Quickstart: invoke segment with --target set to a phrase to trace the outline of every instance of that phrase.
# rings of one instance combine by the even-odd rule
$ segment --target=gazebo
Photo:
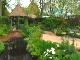
[[[20,22],[20,17],[27,17],[27,15],[19,4],[16,5],[16,6],[9,15],[11,22],[11,28],[13,26],[17,26],[18,30],[20,27],[19,28]]]

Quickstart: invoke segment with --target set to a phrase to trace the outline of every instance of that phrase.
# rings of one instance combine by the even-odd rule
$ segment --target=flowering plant
[[[47,57],[47,59],[53,59],[53,56],[51,55],[55,55],[55,48],[51,47],[51,49],[46,49],[48,50],[44,52],[45,57]]]
[[[76,51],[73,45],[69,45],[69,42],[67,41],[63,41],[62,43],[58,44],[57,43],[55,48],[53,45],[51,48],[47,48],[40,57],[39,60],[71,60],[72,58],[71,59],[72,54],[76,53]]]

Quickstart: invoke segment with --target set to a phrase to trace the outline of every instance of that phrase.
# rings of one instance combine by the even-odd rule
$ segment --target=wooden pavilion
[[[19,28],[20,25],[20,17],[26,17],[27,19],[27,15],[19,4],[16,5],[16,6],[9,15],[11,22],[11,27],[16,26],[17,26],[18,30],[20,27]]]

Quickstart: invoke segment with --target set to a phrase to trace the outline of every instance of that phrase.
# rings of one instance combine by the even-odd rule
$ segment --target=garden
[[[17,53],[18,51],[21,53],[23,53],[24,50],[25,52],[24,51],[25,55],[27,51],[28,52],[30,57],[31,58],[34,60],[34,59],[37,60],[80,60],[80,55],[79,51],[77,51],[75,46],[74,45],[74,39],[72,44],[69,44],[69,41],[67,41],[64,39],[63,38],[61,43],[48,41],[43,40],[40,38],[41,36],[44,32],[45,31],[51,31],[57,35],[62,37],[64,36],[68,36],[74,38],[79,38],[80,40],[80,27],[79,23],[77,26],[77,21],[74,25],[74,22],[70,20],[66,20],[62,18],[59,17],[57,18],[53,16],[48,17],[50,18],[44,18],[44,19],[40,21],[38,20],[39,18],[37,19],[37,23],[29,23],[28,20],[25,20],[24,24],[24,28],[23,26],[19,31],[23,37],[21,41],[21,37],[20,39],[17,39],[17,41],[14,39],[8,41],[7,39],[8,35],[12,29],[11,30],[9,23],[10,25],[9,18],[7,17],[1,17],[0,16],[0,58],[2,54],[3,56],[3,52],[8,49],[9,50],[9,54],[13,52]],[[27,58],[27,55],[24,60],[31,60]],[[1,38],[1,37],[5,37],[3,38]],[[18,43],[19,42],[21,43]],[[17,49],[17,52],[16,51]]]
[[[78,0],[45,0],[0,0],[0,60],[80,60],[80,1]],[[24,4],[29,4],[27,5],[23,6]],[[45,37],[43,36],[46,35]]]
[[[69,25],[72,22],[68,23],[68,21],[63,20],[64,22],[61,22],[62,20],[61,21],[60,20],[57,21],[55,19],[54,20],[52,18],[46,18],[46,20],[43,20],[42,22],[39,22],[38,26],[35,26],[33,27],[31,26],[30,30],[29,30],[29,34],[28,33],[29,37],[25,39],[28,42],[27,48],[29,51],[34,58],[34,56],[37,57],[37,60],[76,60],[76,58],[79,58],[77,59],[78,60],[80,59],[79,57],[80,55],[74,46],[74,40],[73,40],[73,43],[70,46],[69,41],[66,41],[64,38],[63,41],[61,43],[55,43],[55,42],[52,43],[52,42],[49,41],[48,42],[45,41],[44,40],[40,39],[41,34],[44,33],[45,30],[51,31],[54,32],[54,30],[58,28],[59,31],[67,32],[67,31],[64,31],[64,29],[61,28],[71,29],[75,27],[75,29],[79,30],[76,27],[77,25],[74,26],[74,27],[72,27],[72,25]],[[68,36],[70,36],[73,37],[73,38],[76,37],[77,38],[76,36],[71,36],[70,34],[66,34],[65,36],[69,35]],[[59,23],[59,25],[55,23],[59,21],[60,21]],[[61,35],[61,33],[60,33],[60,36],[64,36],[64,35]],[[28,31],[29,28],[26,27]],[[30,33],[30,30],[33,30],[33,31],[31,31],[31,33]],[[60,27],[61,29],[59,30]],[[44,21],[46,22],[44,23]],[[64,22],[66,22],[64,23]],[[51,25],[51,24],[53,24]],[[62,24],[60,25],[60,24]],[[43,23],[43,24],[42,23]],[[63,24],[64,23],[64,24]],[[66,23],[66,24],[65,23]],[[65,24],[65,25],[64,25]],[[47,25],[47,26],[46,26]],[[55,26],[56,25],[56,26]],[[67,25],[68,25],[68,26]],[[38,30],[39,29],[39,30]],[[71,30],[70,30],[71,31]],[[30,34],[30,35],[29,34]],[[73,34],[72,35],[73,35]]]

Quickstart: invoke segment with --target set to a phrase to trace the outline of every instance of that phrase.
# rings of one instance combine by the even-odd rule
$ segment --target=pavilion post
[[[18,30],[20,28],[19,26],[19,22],[20,18],[18,15]]]

